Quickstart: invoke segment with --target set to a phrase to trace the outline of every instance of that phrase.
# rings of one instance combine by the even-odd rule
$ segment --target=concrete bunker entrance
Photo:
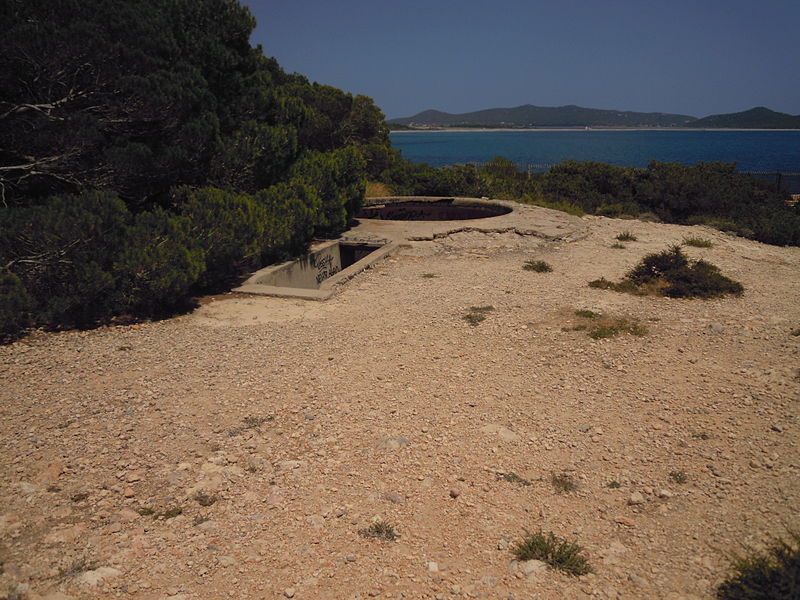
[[[267,267],[256,272],[241,286],[233,291],[265,295],[295,297],[320,300],[325,299],[333,293],[333,286],[348,279],[362,270],[366,269],[374,262],[384,257],[397,246],[386,241],[365,242],[352,240],[337,240],[314,244],[310,252],[298,259]]]

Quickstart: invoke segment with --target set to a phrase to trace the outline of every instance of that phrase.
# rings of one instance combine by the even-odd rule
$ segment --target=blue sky
[[[276,57],[285,70],[305,74],[309,79],[372,97],[389,118],[409,116],[430,108],[456,113],[526,104],[549,106],[573,104],[595,108],[668,112],[699,116],[744,110],[758,105],[800,115],[800,0],[725,1],[709,0],[566,0],[541,2],[537,0],[438,0],[394,2],[379,0],[244,0],[259,22],[251,40],[262,45],[266,55]]]

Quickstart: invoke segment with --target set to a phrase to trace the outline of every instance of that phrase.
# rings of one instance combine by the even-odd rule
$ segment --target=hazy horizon
[[[364,0],[276,2],[245,0],[259,22],[251,42],[262,44],[266,55],[275,57],[286,71],[300,73],[315,81],[374,98],[388,118],[409,117],[429,108],[457,114],[498,107],[577,105],[590,108],[682,114],[698,117],[741,111],[760,106],[795,115],[800,114],[800,53],[796,27],[800,20],[800,2],[767,0],[756,5],[745,0],[669,3],[621,0],[585,5],[510,0],[494,9],[476,0],[441,0],[430,4],[417,0],[390,4]]]

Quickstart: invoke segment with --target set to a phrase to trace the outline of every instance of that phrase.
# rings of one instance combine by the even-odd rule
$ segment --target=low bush
[[[200,286],[212,288],[235,277],[246,263],[257,267],[265,242],[265,227],[268,221],[266,206],[248,195],[229,192],[214,188],[204,188],[195,190],[181,189],[177,195],[176,202],[180,207],[180,214],[186,217],[190,236],[204,252],[205,269],[200,278]]]
[[[396,540],[398,536],[393,525],[385,521],[378,521],[371,523],[368,527],[361,529],[358,533],[363,537],[377,539],[388,541],[392,541]]]
[[[553,272],[552,266],[548,263],[542,260],[534,260],[532,259],[527,261],[523,266],[524,270],[540,273]]]
[[[567,473],[553,473],[551,476],[551,483],[558,493],[565,493],[574,491],[579,487],[572,476]]]
[[[630,241],[637,241],[637,237],[629,231],[625,231],[617,235],[615,239],[621,242]]]
[[[539,530],[538,532],[527,532],[523,539],[511,547],[511,553],[520,561],[539,560],[554,568],[573,576],[580,576],[595,572],[588,560],[583,554],[583,549],[579,544],[559,537],[551,532],[546,534]]]
[[[721,600],[796,600],[800,595],[800,534],[790,531],[788,541],[780,539],[771,544],[764,552],[751,552],[743,556],[733,556],[732,563],[733,572],[717,589],[717,598]]]
[[[692,261],[685,256],[677,244],[664,251],[647,255],[631,270],[621,282],[617,283],[601,278],[588,283],[591,287],[641,295],[651,293],[676,298],[714,298],[726,295],[741,295],[744,289],[741,284],[721,274],[719,268],[703,260]]]
[[[476,326],[486,319],[486,314],[495,310],[494,306],[487,305],[485,306],[472,306],[469,310],[463,317],[468,324],[472,326]]]
[[[687,246],[702,248],[709,248],[713,247],[713,243],[709,239],[698,237],[692,236],[683,238],[682,245]]]

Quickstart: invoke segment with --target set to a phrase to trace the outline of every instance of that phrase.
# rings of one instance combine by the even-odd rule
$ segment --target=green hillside
[[[800,129],[800,117],[774,111],[764,107],[756,107],[746,111],[735,113],[713,115],[699,119],[688,124],[689,127],[704,128],[783,129]]]
[[[392,124],[422,126],[443,126],[447,127],[460,126],[517,127],[641,127],[645,126],[662,127],[674,127],[685,126],[696,119],[692,116],[675,114],[592,109],[573,105],[557,107],[541,107],[530,104],[512,108],[496,108],[461,114],[454,114],[433,110],[427,110],[411,117],[390,119],[387,123]]]

